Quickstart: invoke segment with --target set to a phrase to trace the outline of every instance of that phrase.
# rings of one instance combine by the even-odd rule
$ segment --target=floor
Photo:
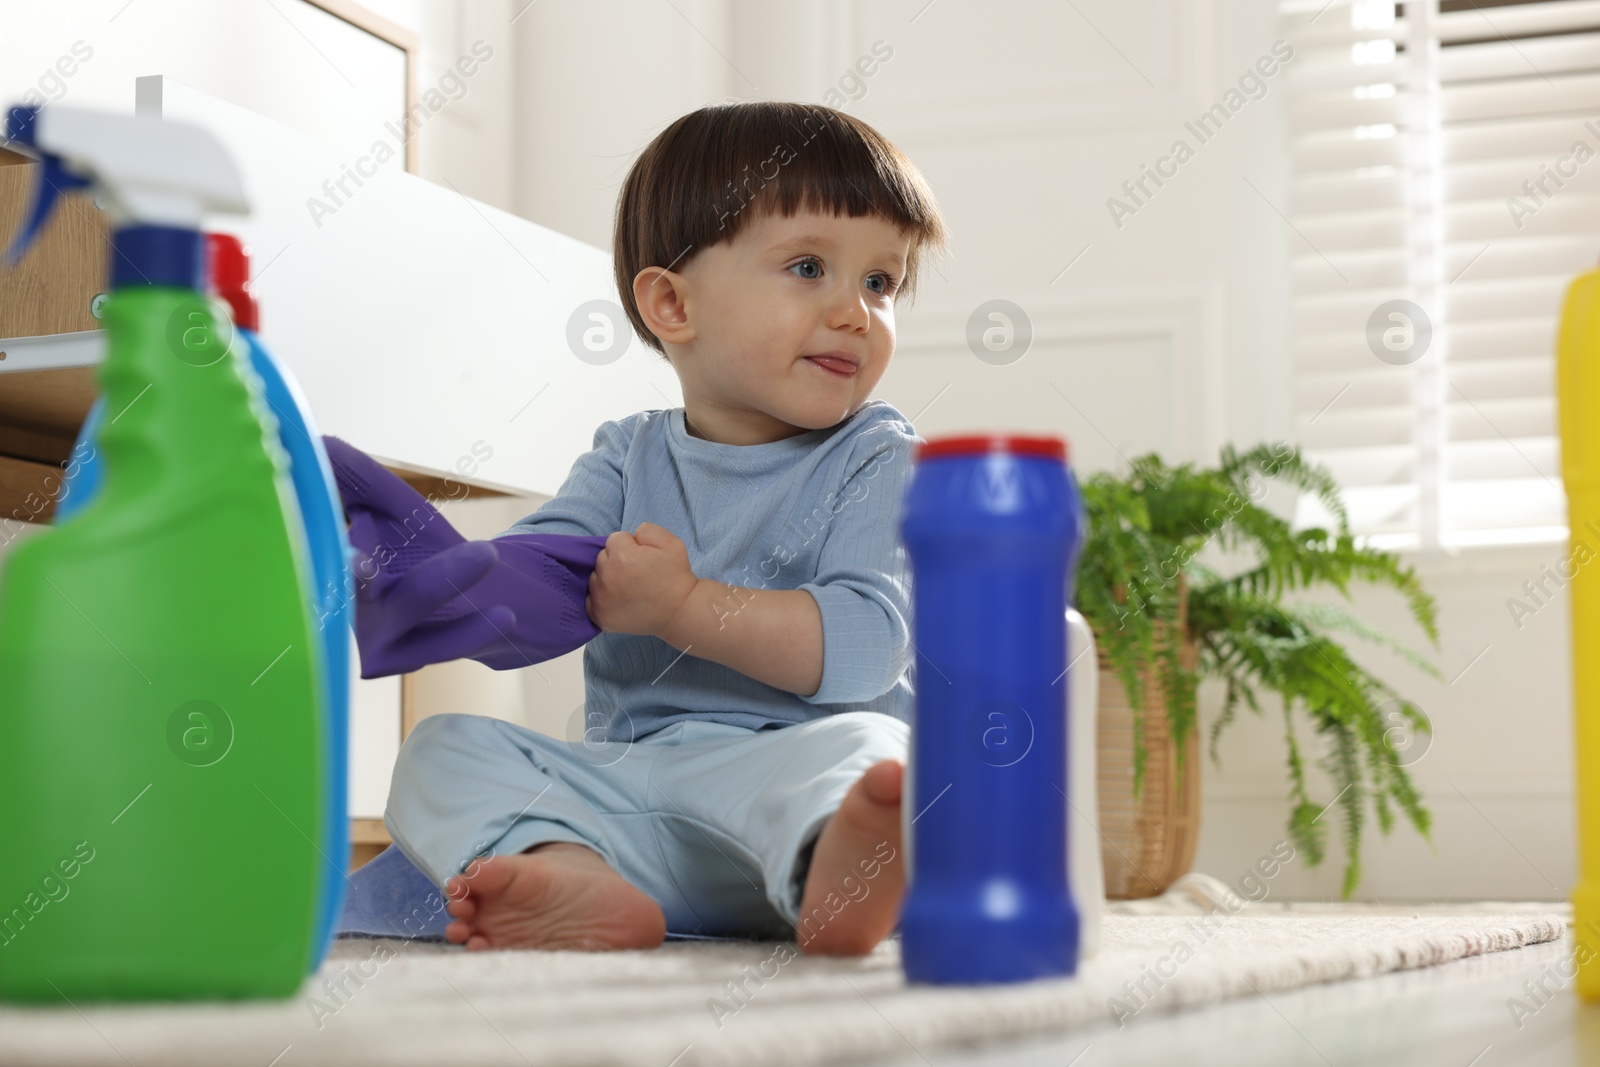
[[[1572,950],[1569,940],[1461,960],[1442,966],[1389,974],[1365,981],[1321,985],[1267,997],[1257,996],[1203,1010],[1140,1018],[1120,1030],[1112,1026],[1076,1032],[1066,1039],[985,1048],[974,1052],[934,1051],[925,1056],[909,1047],[904,1058],[875,1062],[876,1067],[1097,1067],[1155,1064],[1307,1067],[1489,1067],[1600,1064],[1600,1005],[1582,1005],[1572,994],[1569,980]],[[1541,978],[1552,996],[1536,991]]]
[[[647,961],[596,986],[588,958],[531,962],[492,952],[473,958],[438,943],[419,943],[375,956],[379,942],[340,941],[321,981],[284,1000],[239,1006],[183,1005],[159,1020],[138,1006],[58,1010],[0,1022],[0,1063],[21,1062],[5,1050],[42,1049],[55,1064],[245,1063],[253,1066],[359,1062],[472,1063],[637,1062],[663,1067],[679,1062],[760,1063],[753,1050],[772,1047],[772,1035],[733,1030],[724,1039],[700,1042],[715,1032],[703,1012],[706,973],[704,960]],[[1210,1007],[1166,1014],[1159,995],[1121,1030],[1110,1024],[1072,1029],[1059,1038],[968,1049],[918,1048],[883,1013],[854,1010],[836,1020],[834,1038],[854,1030],[848,1047],[880,1049],[866,1067],[1098,1067],[1117,1064],[1248,1065],[1491,1067],[1504,1064],[1600,1064],[1600,1007],[1577,1004],[1567,975],[1573,952],[1569,928],[1565,939],[1371,978],[1251,995]],[[1537,916],[1549,936],[1568,912],[1565,903],[1492,902],[1402,906],[1263,901],[1251,906],[1260,913],[1348,916],[1354,910],[1402,918],[1429,912]],[[838,993],[834,977],[853,968],[806,965],[806,978],[787,979],[761,998],[757,1015],[778,1031],[803,1023],[807,1037],[829,1026],[814,1004]],[[1205,903],[1175,896],[1107,905],[1113,913],[1181,918]],[[860,997],[899,984],[883,969],[856,977]],[[596,1044],[593,1018],[609,1019],[605,1049]],[[924,1020],[910,1032],[926,1044],[937,1030]],[[846,1047],[841,1041],[811,1040],[809,1049]],[[1072,1018],[1107,1017],[1080,1008]]]

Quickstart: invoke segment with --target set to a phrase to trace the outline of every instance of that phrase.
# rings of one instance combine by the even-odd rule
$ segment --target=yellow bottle
[[[1585,1000],[1600,1001],[1600,658],[1593,653],[1600,648],[1600,568],[1578,568],[1570,583],[1578,845],[1579,849],[1578,882],[1573,891],[1578,994]],[[1584,533],[1600,531],[1600,270],[1577,276],[1568,288],[1559,333],[1557,356],[1558,400],[1562,463],[1568,509],[1569,551],[1573,552]]]

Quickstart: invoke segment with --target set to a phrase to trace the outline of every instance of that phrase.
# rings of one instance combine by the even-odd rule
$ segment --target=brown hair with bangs
[[[879,214],[910,239],[906,273],[897,294],[913,297],[921,256],[945,248],[947,233],[932,193],[914,164],[875,129],[853,116],[823,105],[765,101],[710,105],[676,119],[650,142],[634,163],[623,184],[617,203],[614,236],[614,276],[629,320],[645,344],[663,353],[662,345],[643,321],[633,294],[633,279],[647,267],[678,269],[702,249],[733,240],[758,213],[792,216],[801,210],[852,217]]]

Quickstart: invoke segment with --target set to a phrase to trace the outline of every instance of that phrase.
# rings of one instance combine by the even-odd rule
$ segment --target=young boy
[[[657,946],[667,932],[796,939],[808,953],[866,954],[895,927],[904,890],[901,795],[911,701],[910,578],[897,524],[918,436],[890,404],[868,398],[893,357],[895,302],[913,289],[920,257],[945,245],[945,225],[919,171],[873,128],[826,106],[754,102],[706,107],[671,123],[636,160],[618,199],[614,247],[617,282],[636,332],[669,361],[682,382],[683,408],[647,411],[603,424],[555,497],[506,532],[606,536],[588,586],[587,613],[602,633],[585,646],[586,740],[570,744],[487,716],[443,715],[423,719],[401,749],[384,822],[401,850],[451,897],[447,939],[470,948],[631,948]]]

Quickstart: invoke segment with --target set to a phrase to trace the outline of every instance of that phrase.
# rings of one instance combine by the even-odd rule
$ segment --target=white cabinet
[[[553,495],[601,422],[647,408],[675,406],[682,398],[671,366],[637,340],[619,307],[607,252],[415,176],[386,167],[361,177],[361,157],[166,78],[139,79],[139,109],[207,126],[240,163],[254,210],[248,218],[218,220],[250,245],[265,342],[291,368],[305,390],[321,431],[342,437],[389,463],[520,494]],[[604,347],[608,334],[627,347],[612,363],[586,345]]]

